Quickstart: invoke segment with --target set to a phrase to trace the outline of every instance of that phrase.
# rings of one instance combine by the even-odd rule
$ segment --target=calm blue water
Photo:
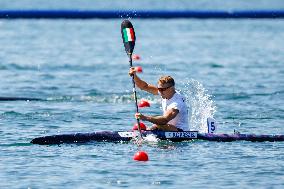
[[[135,109],[131,96],[132,87],[128,72],[128,60],[121,41],[120,26],[121,20],[0,20],[0,96],[33,97],[45,99],[41,101],[0,102],[0,188],[254,188],[284,188],[284,143],[262,143],[240,142],[224,143],[199,141],[178,143],[145,143],[140,147],[132,143],[94,143],[82,145],[39,146],[29,144],[30,140],[35,137],[59,133],[86,132],[98,130],[130,130],[135,121],[133,116]],[[154,84],[161,74],[171,74],[176,80],[177,86],[188,98],[193,111],[191,117],[192,127],[203,130],[202,122],[207,115],[214,115],[219,124],[218,133],[232,133],[234,129],[244,133],[269,134],[284,134],[284,83],[284,20],[191,20],[132,20],[136,31],[137,38],[135,53],[141,55],[141,60],[133,63],[143,66],[142,78]],[[146,98],[152,102],[150,109],[142,109],[142,113],[160,114],[159,98],[149,95],[138,90],[139,98]],[[150,161],[142,163],[133,161],[132,157],[139,149],[148,152]]]

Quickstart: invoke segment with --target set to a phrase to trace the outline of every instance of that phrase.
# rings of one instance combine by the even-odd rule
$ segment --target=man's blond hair
[[[160,79],[158,81],[158,85],[170,84],[168,85],[173,86],[175,85],[175,83],[174,79],[170,76],[164,76],[160,77]]]

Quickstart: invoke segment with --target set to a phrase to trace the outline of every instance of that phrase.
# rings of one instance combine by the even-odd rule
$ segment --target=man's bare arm
[[[158,95],[158,88],[156,86],[149,84],[141,79],[136,75],[136,72],[134,67],[132,67],[131,69],[130,67],[129,75],[133,75],[134,77],[135,84],[142,90],[146,91],[155,95]]]
[[[142,120],[148,121],[155,124],[160,125],[164,125],[168,123],[168,122],[176,117],[179,112],[179,110],[177,109],[173,109],[173,108],[169,110],[164,114],[166,115],[160,116],[147,116],[139,113],[139,114],[138,118]]]

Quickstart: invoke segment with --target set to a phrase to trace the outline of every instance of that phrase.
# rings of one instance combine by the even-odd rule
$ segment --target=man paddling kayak
[[[163,76],[158,80],[158,84],[157,86],[149,84],[141,79],[137,76],[136,71],[134,67],[131,67],[129,73],[130,76],[134,75],[134,81],[137,86],[142,90],[146,91],[155,95],[160,95],[162,98],[162,103],[163,115],[156,116],[144,115],[140,113],[136,113],[135,116],[137,118],[146,121],[148,121],[154,124],[151,128],[151,130],[174,131],[184,131],[189,130],[188,121],[188,112],[186,103],[184,97],[180,93],[175,90],[175,83],[174,79],[170,76]]]

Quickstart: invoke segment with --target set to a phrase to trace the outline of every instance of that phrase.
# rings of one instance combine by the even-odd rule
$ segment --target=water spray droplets
[[[215,107],[214,102],[211,98],[211,95],[205,93],[207,92],[201,83],[196,80],[192,79],[187,79],[182,83],[183,89],[181,92],[184,96],[185,94],[187,104],[189,108],[189,119],[190,129],[193,130],[197,130],[200,132],[207,132],[207,118],[210,117],[214,117],[214,113],[216,112],[216,105]]]

